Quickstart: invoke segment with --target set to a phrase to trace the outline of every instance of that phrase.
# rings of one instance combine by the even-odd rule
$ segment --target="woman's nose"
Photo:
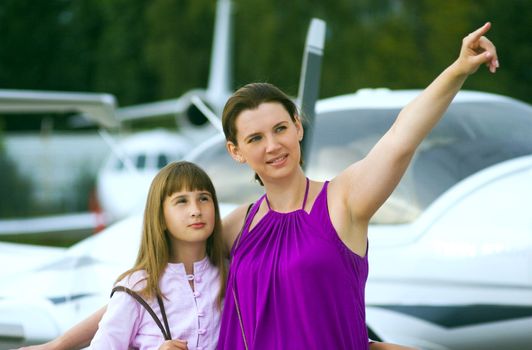
[[[271,152],[277,150],[279,147],[279,143],[277,139],[275,137],[271,136],[266,138],[266,150],[267,152]]]

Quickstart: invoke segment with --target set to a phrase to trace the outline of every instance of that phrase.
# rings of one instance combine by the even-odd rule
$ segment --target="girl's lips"
[[[190,228],[198,229],[203,228],[205,225],[205,223],[195,223],[188,226],[192,227]]]

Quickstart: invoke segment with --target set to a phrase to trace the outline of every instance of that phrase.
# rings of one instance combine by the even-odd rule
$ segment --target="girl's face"
[[[298,117],[294,123],[282,104],[274,102],[263,103],[256,109],[243,111],[236,119],[237,140],[238,146],[228,140],[227,147],[229,152],[234,159],[240,162],[245,162],[264,180],[280,178],[292,173],[298,167],[301,155],[299,143],[303,136],[303,129]]]
[[[163,203],[163,209],[166,226],[172,240],[184,243],[205,243],[214,230],[215,218],[215,208],[212,196],[207,190],[198,190],[196,191],[182,191],[176,192],[166,198]]]

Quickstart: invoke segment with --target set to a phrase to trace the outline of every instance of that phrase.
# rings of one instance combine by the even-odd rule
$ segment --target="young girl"
[[[107,310],[99,324],[98,330],[90,345],[90,349],[126,349],[130,347],[141,349],[157,349],[164,343],[163,349],[216,349],[219,330],[221,304],[225,289],[226,269],[220,233],[221,223],[216,194],[211,180],[203,170],[190,162],[175,162],[164,167],[153,180],[149,192],[145,210],[141,244],[135,265],[119,277]],[[135,294],[142,297],[160,321],[162,329],[146,308],[134,298]],[[163,331],[167,334],[166,338],[175,340],[165,342]]]

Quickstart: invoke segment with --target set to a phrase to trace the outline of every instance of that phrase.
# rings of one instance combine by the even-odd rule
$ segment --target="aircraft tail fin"
[[[207,97],[212,101],[216,101],[215,105],[219,106],[223,106],[225,100],[232,90],[232,7],[231,0],[217,0],[216,15],[211,56],[209,77],[207,91]]]
[[[326,28],[326,24],[322,19],[313,18],[310,25],[307,35],[300,79],[298,96],[297,100],[300,107],[305,118],[303,124],[305,131],[305,136],[303,140],[302,148],[304,153],[308,149],[312,136],[312,125],[314,124],[315,110],[315,105],[319,95],[319,90],[321,71],[322,60],[325,38]]]

